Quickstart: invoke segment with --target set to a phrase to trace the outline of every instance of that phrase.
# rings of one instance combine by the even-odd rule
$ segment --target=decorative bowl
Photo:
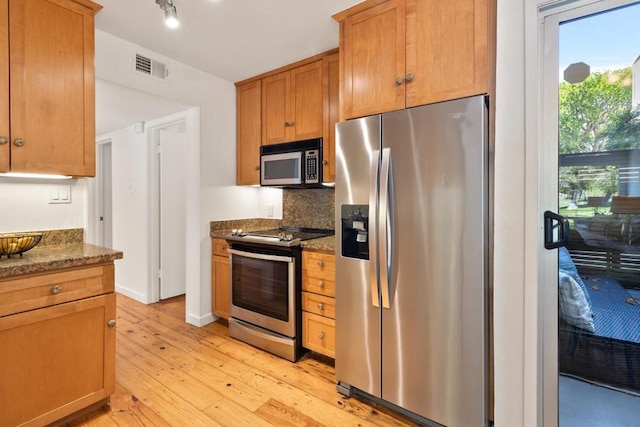
[[[42,237],[42,233],[10,233],[6,234],[0,234],[0,257],[5,254],[9,257],[12,255],[21,254],[20,255],[36,246],[40,241]]]

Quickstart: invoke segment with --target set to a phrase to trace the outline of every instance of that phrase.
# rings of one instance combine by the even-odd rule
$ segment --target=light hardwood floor
[[[225,323],[217,322],[198,328],[185,323],[184,298],[180,297],[150,305],[144,305],[122,295],[117,295],[117,387],[109,406],[77,419],[67,426],[369,426],[411,426],[415,424],[400,415],[382,407],[354,398],[348,399],[336,392],[333,360],[311,353],[295,364],[228,337],[228,329]]]

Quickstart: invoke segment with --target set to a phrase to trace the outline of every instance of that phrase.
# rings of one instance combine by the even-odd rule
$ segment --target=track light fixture
[[[176,28],[179,26],[179,22],[175,5],[173,4],[173,0],[156,0],[156,2],[159,6],[164,12],[165,16],[165,23],[168,27],[172,28]]]

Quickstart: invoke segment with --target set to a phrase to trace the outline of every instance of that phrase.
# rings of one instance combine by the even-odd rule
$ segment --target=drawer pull
[[[318,334],[318,338],[322,340],[324,338],[324,334],[325,333],[321,332]]]
[[[57,285],[55,285],[51,288],[51,292],[54,296],[55,295],[60,293],[62,289],[61,286]]]
[[[318,285],[320,288],[324,288],[324,282],[322,281],[318,281]]]
[[[318,303],[318,309],[323,310],[325,309],[323,308],[325,308],[323,303]]]
[[[317,263],[318,266],[320,267],[324,267],[324,263],[323,260],[319,260]]]
[[[116,320],[114,319],[110,319],[112,320],[109,320],[107,324],[108,326],[108,327],[112,328],[116,326]]]

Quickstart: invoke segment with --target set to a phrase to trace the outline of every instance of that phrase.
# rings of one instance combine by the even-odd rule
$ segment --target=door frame
[[[524,353],[524,397],[525,405],[524,409],[525,421],[537,420],[532,425],[555,426],[558,421],[558,361],[557,330],[558,324],[557,301],[558,297],[557,286],[544,285],[557,282],[557,252],[544,249],[544,225],[542,213],[546,210],[557,211],[558,151],[558,24],[565,21],[637,2],[637,0],[536,0],[525,7],[525,122],[525,167],[525,259],[533,261],[525,264],[525,300],[532,303],[525,305]]]
[[[159,195],[159,183],[157,178],[159,171],[159,160],[156,147],[162,129],[179,124],[185,126],[186,146],[187,153],[185,169],[187,173],[185,177],[185,195],[186,199],[185,212],[185,301],[187,308],[191,299],[199,300],[200,296],[200,242],[199,235],[200,213],[200,197],[199,193],[200,183],[199,108],[193,108],[165,116],[145,123],[146,129],[149,164],[148,189],[149,193],[148,202],[149,214],[148,233],[150,237],[149,252],[149,275],[148,291],[149,303],[157,302],[161,299],[158,282],[160,244],[158,232],[160,222]],[[188,310],[185,309],[188,322]]]
[[[102,194],[102,186],[100,181],[102,178],[102,152],[100,146],[108,144],[113,147],[111,138],[103,138],[96,141],[96,174],[95,179],[89,179],[87,182],[87,206],[85,214],[85,222],[87,225],[86,242],[102,246],[103,245],[101,228],[101,224],[99,218],[101,212]]]

